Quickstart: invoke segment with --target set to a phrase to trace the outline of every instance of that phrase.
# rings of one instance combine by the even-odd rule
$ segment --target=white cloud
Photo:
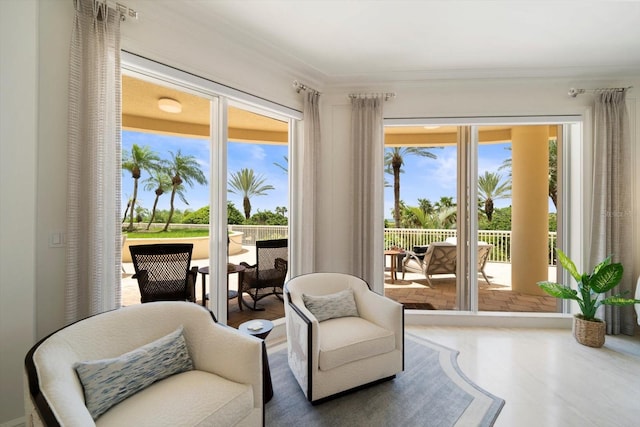
[[[263,147],[256,145],[252,145],[251,154],[251,156],[253,160],[262,161],[266,158],[266,153]]]
[[[441,189],[452,192],[451,196],[455,196],[457,185],[457,155],[455,151],[446,150],[435,159],[436,165],[435,169],[432,173],[430,179],[436,182]]]

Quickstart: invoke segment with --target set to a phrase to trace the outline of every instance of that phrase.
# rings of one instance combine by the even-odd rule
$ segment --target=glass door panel
[[[123,241],[122,254],[123,258],[122,305],[129,305],[141,302],[137,282],[132,276],[134,272],[128,247],[137,244],[186,242],[194,244],[191,266],[208,267],[210,226],[209,221],[209,188],[211,181],[216,179],[211,173],[210,161],[211,149],[210,122],[212,98],[158,80],[125,73],[122,78],[122,150],[123,168],[122,183]],[[206,291],[202,288],[200,274],[197,280],[196,298],[200,304]]]
[[[385,126],[385,294],[405,304],[406,309],[424,309],[455,310],[457,289],[455,243],[457,219],[457,167],[458,161],[457,126]]]
[[[540,291],[536,282],[546,280],[555,280],[554,249],[556,244],[557,206],[559,202],[557,184],[558,158],[557,154],[558,126],[543,124],[508,126],[503,134],[492,133],[491,127],[480,127],[478,192],[479,196],[479,229],[478,242],[485,242],[492,246],[484,268],[484,274],[479,273],[479,311],[531,312],[555,312],[558,308],[557,301]],[[483,247],[478,243],[478,254],[482,253]]]
[[[288,238],[289,198],[289,120],[274,117],[245,105],[235,103],[228,107],[228,136],[226,144],[227,184],[228,263],[227,286],[228,287],[227,324],[235,326],[253,317],[273,320],[283,316],[283,301],[274,295],[267,296],[257,301],[258,308],[265,311],[253,311],[254,301],[249,292],[245,292],[238,298],[238,292],[241,287],[240,281],[244,274],[238,266],[254,266],[257,261],[256,243],[259,241]],[[262,296],[264,290],[257,295]]]

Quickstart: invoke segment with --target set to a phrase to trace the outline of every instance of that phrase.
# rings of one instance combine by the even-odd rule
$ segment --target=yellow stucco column
[[[537,282],[548,278],[548,172],[548,141],[549,133],[548,126],[517,126],[512,129],[512,238],[511,242],[512,286],[513,291],[536,295],[547,295],[537,287]]]

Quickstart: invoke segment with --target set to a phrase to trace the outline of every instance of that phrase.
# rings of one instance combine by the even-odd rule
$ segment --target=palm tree
[[[409,228],[440,229],[448,229],[455,228],[457,216],[457,206],[453,204],[443,204],[436,210],[432,209],[428,211],[421,206],[414,207],[410,206],[403,206],[403,226]],[[445,198],[450,201],[452,198]],[[424,202],[426,199],[419,199]]]
[[[131,197],[128,197],[127,205],[124,213],[122,222],[123,224],[126,220],[128,213],[129,210],[131,206]]]
[[[152,172],[150,177],[144,181],[144,190],[149,191],[153,190],[156,196],[155,197],[151,214],[146,229],[149,230],[150,226],[155,218],[157,205],[160,196],[164,194],[171,186],[171,177],[166,170],[159,169]]]
[[[445,196],[441,196],[439,201],[435,203],[434,207],[436,211],[440,211],[448,208],[455,207],[456,207],[456,205],[453,201],[452,197]]]
[[[253,169],[244,168],[239,171],[231,174],[228,192],[236,194],[242,194],[243,198],[243,207],[246,220],[250,218],[251,208],[250,197],[266,195],[266,191],[275,189],[272,185],[265,185],[264,183],[266,179],[261,175],[255,175]]]
[[[452,229],[456,227],[457,217],[457,206],[453,205],[454,206],[443,206],[435,213],[434,218],[434,228],[440,229]]]
[[[158,168],[159,166],[160,159],[156,153],[151,150],[148,146],[141,147],[136,144],[132,144],[131,152],[125,152],[123,158],[122,169],[131,172],[134,183],[133,193],[131,200],[130,219],[128,229],[131,232],[134,228],[133,224],[134,218],[134,211],[133,207],[136,205],[138,186],[138,181],[141,176],[141,171],[146,170],[151,171]]]
[[[494,210],[494,200],[503,199],[511,197],[510,193],[511,189],[510,184],[506,181],[502,183],[502,176],[497,173],[485,171],[484,175],[478,177],[478,195],[481,201],[484,205],[484,212],[487,217],[488,221],[491,221]]]
[[[288,156],[284,155],[286,156],[283,156],[285,164],[285,165],[280,164],[276,162],[273,162],[274,165],[279,168],[285,173],[288,173]]]
[[[424,213],[428,214],[432,214],[434,211],[434,207],[430,200],[422,198],[418,198],[418,205],[419,207]]]
[[[431,215],[420,207],[415,207],[409,206],[405,208],[406,215],[404,216],[410,217],[411,223],[410,228],[422,228],[426,229],[431,227],[432,221]]]
[[[400,173],[404,171],[401,169],[404,163],[404,157],[411,155],[435,159],[438,157],[431,152],[429,148],[417,147],[395,147],[385,151],[385,163],[386,173],[392,174],[394,178],[394,219],[396,228],[400,228]]]
[[[207,184],[207,180],[201,169],[196,157],[189,155],[183,155],[179,149],[175,154],[170,151],[171,160],[165,162],[168,171],[171,177],[171,185],[172,189],[170,201],[170,210],[168,218],[163,231],[167,231],[174,212],[174,204],[175,196],[177,193],[184,203],[188,204],[182,190],[185,182],[192,188],[194,181],[202,185]]]

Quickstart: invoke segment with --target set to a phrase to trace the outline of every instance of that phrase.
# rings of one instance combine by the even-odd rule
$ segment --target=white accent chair
[[[38,343],[28,352],[25,362],[25,401],[27,425],[66,426],[166,426],[215,425],[264,426],[264,405],[263,398],[264,376],[263,368],[264,342],[225,325],[216,323],[212,313],[200,305],[188,302],[164,301],[130,306],[93,316],[58,330]],[[183,326],[183,334],[194,369],[164,378],[137,392],[109,409],[94,421],[85,404],[83,387],[74,368],[74,362],[118,357],[173,332]]]
[[[392,378],[404,369],[404,308],[401,304],[371,291],[366,282],[354,276],[338,273],[311,273],[293,278],[284,286],[285,311],[289,366],[308,400],[315,404],[351,390]],[[352,288],[358,316],[340,317],[319,321],[304,304],[303,295],[320,296],[332,295]]]

